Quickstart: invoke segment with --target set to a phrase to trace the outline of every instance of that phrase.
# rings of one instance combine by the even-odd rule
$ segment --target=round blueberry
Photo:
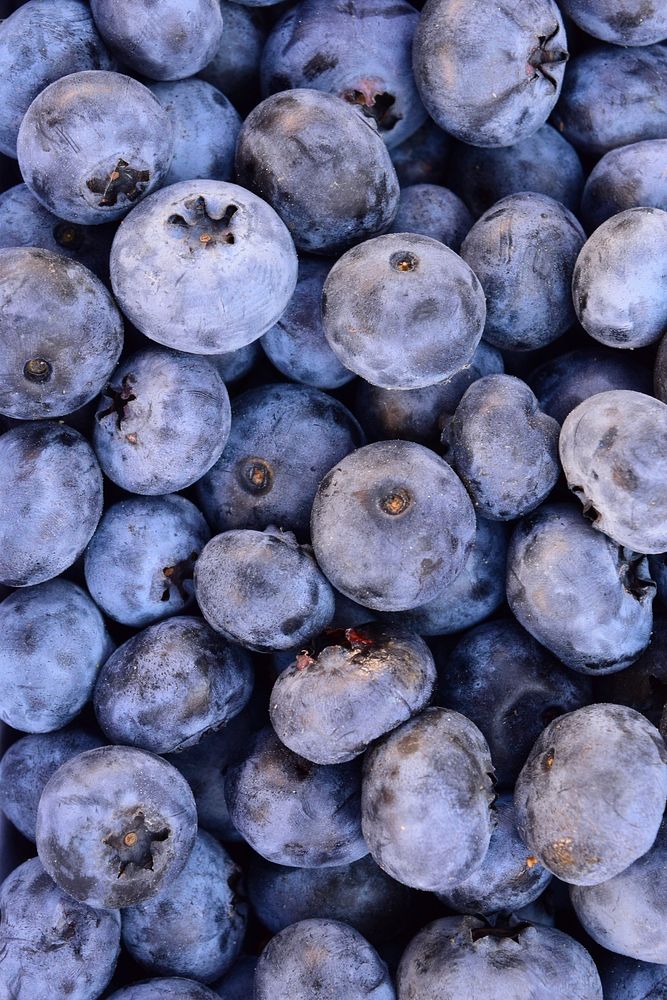
[[[218,994],[204,985],[193,980],[179,977],[172,978],[159,978],[148,980],[122,988],[109,995],[108,1000],[219,1000]]]
[[[593,168],[584,187],[581,206],[581,216],[590,233],[608,219],[624,210],[641,206],[646,206],[667,210],[667,175],[664,169],[664,164],[667,157],[667,138],[641,141],[609,151]]]
[[[589,35],[607,42],[621,46],[642,46],[657,42],[663,41],[667,35],[667,10],[660,4],[648,4],[641,0],[618,0],[611,5],[605,0],[561,0],[562,11]]]

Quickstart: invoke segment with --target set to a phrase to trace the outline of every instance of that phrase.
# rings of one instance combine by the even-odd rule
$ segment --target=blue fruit
[[[251,110],[259,99],[259,76],[260,58],[266,36],[266,27],[261,14],[231,0],[219,0],[224,26],[223,35],[217,51],[209,63],[200,71],[199,76],[229,97],[237,108],[244,114]]]
[[[207,987],[193,980],[179,977],[172,978],[160,978],[143,981],[116,991],[108,997],[108,1000],[218,1000],[217,994]]]
[[[584,187],[581,206],[581,216],[590,233],[608,219],[627,209],[644,206],[667,210],[667,177],[664,170],[664,163],[667,156],[667,138],[661,139],[649,139],[611,150],[593,168]]]
[[[594,682],[595,701],[625,705],[639,711],[655,726],[659,726],[666,698],[665,693],[667,686],[667,615],[658,607],[654,612],[653,630],[650,644],[643,654],[629,667],[619,673],[602,676]],[[653,558],[649,562],[652,576],[656,577]]]
[[[635,1000],[639,996],[646,1000],[664,1000],[667,989],[667,969],[662,965],[656,965],[637,961],[606,952],[599,964],[600,973],[604,991],[605,1000]]]
[[[447,169],[452,143],[452,139],[429,118],[419,129],[401,143],[389,151],[402,189],[414,184],[428,183],[433,184],[445,184],[447,180]]]
[[[641,0],[613,0],[561,0],[562,11],[589,35],[617,45],[628,46],[642,46],[661,41],[667,36],[667,12],[661,4],[646,3]]]
[[[236,382],[247,376],[258,363],[262,355],[262,351],[258,340],[232,351],[208,356],[217,369],[225,384]]]
[[[394,233],[414,233],[436,239],[458,253],[462,242],[473,223],[473,218],[461,199],[446,187],[430,184],[415,184],[401,190],[398,211],[390,229]]]
[[[218,982],[212,985],[217,996],[223,1000],[248,1000],[254,995],[254,983],[255,971],[258,959],[254,956],[245,955],[239,958],[230,971]]]

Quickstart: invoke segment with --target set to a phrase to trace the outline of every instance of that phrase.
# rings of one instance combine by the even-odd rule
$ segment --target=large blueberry
[[[236,107],[244,114],[251,110],[259,98],[259,79],[260,59],[266,36],[266,24],[261,14],[231,0],[218,0],[223,18],[224,29],[220,44],[211,61],[200,71],[199,76],[214,86],[231,99]]]
[[[84,550],[94,532],[102,512],[102,476],[93,450],[80,433],[66,426],[53,422],[36,422],[13,428],[0,436],[0,581],[15,588],[41,583],[58,575],[74,563]]]
[[[345,253],[330,271],[322,291],[322,317],[326,338],[340,362],[372,384],[389,389],[414,389],[439,383],[453,375],[470,361],[482,335],[486,313],[484,294],[479,281],[469,266],[452,250],[430,237],[407,233],[393,233],[369,240]]]
[[[193,353],[214,354],[235,350],[261,337],[277,321],[289,301],[297,280],[297,257],[288,230],[268,204],[237,185],[215,180],[191,180],[170,186],[138,206],[121,225],[113,243],[110,262],[112,286],[121,309],[144,335],[161,344]]]
[[[662,3],[643,0],[559,0],[564,13],[568,16],[588,34],[596,38],[621,46],[642,46],[662,41],[667,37],[667,10]]]
[[[560,879],[573,885],[597,885],[619,874],[651,848],[660,827],[667,797],[667,751],[660,733],[639,713],[627,707],[602,703],[584,707],[558,718],[546,728],[536,742],[516,783],[515,802],[518,830],[525,843],[544,865]]]
[[[313,547],[319,563],[333,586],[358,603],[376,610],[394,611],[416,607],[432,599],[462,571],[473,543],[475,531],[474,510],[462,483],[448,465],[431,451],[413,442],[387,441],[366,446],[347,456],[326,475],[321,483],[313,506],[311,525]]]
[[[392,221],[398,207],[399,191],[397,177],[386,148],[375,125],[337,96],[311,89],[299,89],[273,95],[257,106],[244,122],[237,145],[236,168],[239,182],[269,202],[286,224],[299,250],[332,255],[385,229]]]
[[[37,821],[37,847],[40,860],[55,882],[72,897],[96,907],[121,907],[135,905],[153,896],[178,875],[185,865],[194,845],[197,829],[197,817],[194,799],[187,783],[177,770],[161,758],[142,750],[120,746],[108,746],[86,751],[63,764],[50,779],[40,799]]]
[[[100,464],[106,475],[125,490],[145,495],[167,494],[191,485],[203,476],[220,457],[230,431],[231,413],[227,390],[214,364],[204,357],[152,347],[127,357],[115,371],[100,397],[94,422],[93,441]]]
[[[0,250],[0,412],[24,420],[61,416],[72,412],[91,400],[102,389],[118,361],[123,344],[123,321],[112,297],[100,281],[82,265],[48,250],[22,247]]]
[[[162,184],[169,169],[173,151],[173,130],[168,114],[148,89],[134,79],[119,73],[86,71],[71,74],[54,82],[38,95],[27,110],[18,133],[17,153],[23,179],[38,200],[60,218],[85,224],[103,223],[122,217],[138,201]]]
[[[591,233],[603,222],[622,211],[639,206],[647,206],[667,210],[667,173],[664,167],[667,157],[667,138],[659,139],[648,139],[611,150],[598,162],[591,172],[584,188],[581,206],[581,217]]]

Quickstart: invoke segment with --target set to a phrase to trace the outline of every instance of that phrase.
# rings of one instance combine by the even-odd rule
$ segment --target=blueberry
[[[333,867],[357,861],[369,852],[361,832],[361,776],[359,762],[322,766],[309,762],[288,750],[279,740],[271,728],[267,727],[254,737],[245,760],[229,769],[226,779],[226,798],[232,822],[254,850],[267,860],[287,866],[308,868]]]
[[[629,667],[619,673],[603,676],[595,681],[595,701],[625,705],[639,711],[655,726],[659,726],[661,717],[667,696],[667,615],[660,610],[654,614],[653,631],[650,644],[644,653]]]
[[[613,348],[637,348],[652,343],[661,337],[667,324],[667,302],[663,293],[667,274],[667,212],[659,209],[642,207],[625,210],[602,223],[582,248],[573,271],[572,295],[577,316],[588,334],[596,340]]]
[[[261,337],[278,320],[293,292],[297,277],[297,257],[287,229],[269,205],[235,184],[212,180],[191,180],[168,187],[136,208],[119,229],[112,247],[110,266],[112,286],[121,309],[144,335],[161,344],[194,353],[215,354],[236,350]]]
[[[330,582],[342,593],[363,605],[376,610],[391,611],[416,607],[432,599],[462,571],[474,541],[475,519],[472,505],[461,482],[448,465],[432,452],[414,442],[388,441],[369,445],[347,456],[324,477],[317,492],[311,518],[312,540],[316,558]]]
[[[242,872],[212,836],[200,830],[189,858],[181,873],[156,896],[140,904],[124,909],[122,917],[122,937],[124,946],[134,959],[154,974],[191,977],[208,984],[229,970],[240,952],[246,928],[247,906],[242,895]]]
[[[232,431],[222,456],[197,486],[199,502],[210,523],[219,531],[240,528],[263,529],[273,524],[294,532],[301,538],[306,538],[312,504],[320,481],[329,469],[363,442],[363,434],[356,420],[340,402],[321,392],[304,386],[279,384],[252,389],[235,399],[232,412]]]
[[[493,766],[486,741],[475,725],[458,713],[439,708],[430,708],[398,728],[368,752],[365,758],[362,788],[362,830],[372,857],[390,876],[407,885],[424,890],[442,891],[461,882],[480,866],[488,849],[494,821],[491,810]]]
[[[419,129],[401,143],[389,151],[402,189],[414,184],[428,183],[433,184],[445,184],[447,177],[447,168],[452,142],[450,137],[429,118]]]
[[[154,80],[177,80],[191,76],[206,66],[215,55],[222,38],[223,20],[217,0],[191,0],[185,8],[179,0],[161,0],[159,12],[155,8],[154,0],[91,0],[91,11],[98,30],[111,50],[137,73]]]
[[[293,535],[271,528],[263,533],[249,529],[229,531],[215,536],[204,548],[195,566],[194,579],[196,596],[203,615],[213,628],[231,641],[260,652],[292,648],[305,643],[330,623],[334,609],[333,591],[309,551],[297,543]]]
[[[193,980],[179,977],[172,978],[159,978],[148,980],[119,989],[109,996],[107,1000],[218,1000],[218,995],[206,986]]]
[[[118,361],[123,344],[123,321],[110,294],[98,279],[82,265],[47,250],[21,247],[0,250],[0,363],[3,374],[0,390],[0,412],[24,420],[66,415],[94,398],[104,385]]]
[[[529,192],[510,195],[498,202],[475,223],[463,243],[460,254],[478,277],[486,297],[487,313],[483,335],[486,340],[500,348],[518,351],[534,350],[555,340],[575,322],[570,286],[577,256],[585,242],[585,234],[574,215],[561,205],[545,195]]]
[[[401,190],[398,211],[390,229],[394,233],[414,233],[436,239],[458,253],[462,242],[473,223],[473,217],[459,197],[447,188],[431,184],[415,184]]]
[[[35,98],[23,118],[17,140],[17,152],[23,180],[42,204],[61,219],[85,224],[97,224],[121,218],[135,203],[160,186],[168,172],[173,151],[173,131],[168,114],[146,87],[127,76],[113,72],[86,71],[71,74],[52,83]]]
[[[29,586],[49,580],[67,569],[81,555],[93,534],[102,512],[102,476],[93,451],[88,443],[77,431],[54,422],[27,423],[0,435],[0,467],[4,471],[0,480],[0,582],[13,587]],[[18,521],[22,530],[16,532]]]
[[[618,544],[642,553],[660,553],[667,550],[667,405],[642,393],[624,390],[614,390],[591,396],[571,412],[564,423],[560,438],[560,459],[570,488],[584,505],[584,512],[593,522],[594,527],[614,539]]]
[[[667,797],[667,751],[659,732],[640,714],[627,707],[602,703],[584,707],[558,718],[545,729],[536,742],[516,784],[515,803],[519,835],[541,863],[560,879],[574,885],[597,885],[619,874],[650,849],[658,833]]]
[[[642,0],[582,0],[561,0],[562,11],[589,35],[607,42],[623,46],[643,46],[664,40],[667,35],[667,11],[659,4],[646,3]]]
[[[603,961],[599,962],[600,973],[604,991],[605,1000],[635,1000],[638,996],[645,1000],[663,1000],[667,993],[667,969],[662,965],[657,965],[641,962],[605,952]]]
[[[391,223],[398,207],[399,190],[396,174],[385,146],[374,124],[338,97],[312,89],[298,89],[271,96],[258,105],[244,122],[237,145],[236,168],[239,182],[270,203],[286,224],[300,250],[328,255],[340,252],[354,243],[380,232]]]
[[[354,374],[342,365],[325,338],[321,317],[321,299],[322,289],[331,265],[331,261],[305,257],[300,260],[298,282],[291,300],[278,322],[263,337],[261,343],[266,354],[274,366],[291,380],[322,389],[335,389],[354,379]]]
[[[68,74],[88,70],[112,70],[116,68],[115,62],[108,52],[94,24],[88,4],[80,0],[28,0],[0,23],[0,64],[2,71],[0,90],[0,153],[16,158],[16,141],[21,122],[33,99],[51,83]]]
[[[249,1000],[253,996],[255,971],[258,960],[256,956],[245,955],[239,958],[230,971],[218,982],[213,987],[216,995],[223,1000]]]
[[[245,114],[253,108],[259,96],[259,73],[260,59],[266,36],[266,28],[261,14],[231,0],[218,0],[223,19],[224,29],[220,44],[211,61],[200,71],[198,75],[230,98],[238,109]]]
[[[208,356],[217,369],[225,384],[236,382],[247,376],[257,364],[262,354],[259,341],[254,341],[249,344],[232,351]]]
[[[286,12],[270,33],[261,58],[262,89],[265,95],[296,88],[308,87],[334,94],[360,109],[363,115],[375,122],[380,134],[388,146],[395,146],[410,137],[424,122],[427,116],[418,94],[412,71],[411,56],[413,37],[419,18],[417,11],[405,0],[398,0],[389,6],[376,3],[372,0],[355,0],[354,4],[332,4],[327,0],[302,0],[299,4]]]
[[[114,910],[93,908],[72,898],[56,885],[44,870],[38,858],[32,858],[16,868],[0,886],[0,905],[3,917],[0,929],[0,994],[7,998],[38,1000],[66,997],[70,1000],[96,1000],[104,991],[113,974],[120,949],[120,915]]]
[[[316,1000],[316,998],[343,997],[347,1000],[395,1000],[396,995],[386,967],[377,953],[359,932],[347,924],[335,920],[311,919],[292,924],[274,937],[264,949],[256,968],[254,1000]]]
[[[100,397],[94,424],[93,441],[100,464],[106,475],[125,490],[145,495],[165,494],[188,487],[202,477],[220,457],[230,432],[231,414],[227,390],[214,364],[204,357],[152,347],[127,357],[115,371]]]
[[[86,751],[63,764],[50,779],[40,799],[37,821],[37,848],[41,863],[57,884],[73,898],[96,907],[125,907],[143,902],[171,883],[184,867],[194,845],[197,829],[197,819],[194,799],[185,779],[166,761],[148,752],[130,747],[108,746]]]
[[[486,311],[483,291],[473,271],[454,252],[437,241],[425,236],[393,233],[370,240],[348,251],[332,268],[325,282],[322,295],[322,316],[326,338],[340,362],[372,384],[388,389],[412,389],[432,385],[450,377],[470,361],[482,335]],[[410,338],[405,337],[405,329],[410,329]]]
[[[199,618],[180,616],[152,625],[136,634],[116,650],[106,662],[98,675],[94,693],[94,705],[99,725],[111,742],[143,748],[161,754],[174,752],[195,744],[210,731],[218,728],[241,711],[252,693],[253,675],[250,659],[243,651],[230,645]]]
[[[560,13],[553,0],[528,0],[520,6],[505,0],[491,7],[478,0],[463,7],[454,0],[428,0],[421,16],[414,43],[413,64],[417,87],[428,112],[441,128],[463,141],[479,146],[510,146],[531,135],[545,122],[558,99],[567,57],[565,31]]]
[[[286,746],[307,759],[320,764],[335,764],[350,760],[362,753],[371,742],[387,733],[422,710],[431,701],[436,679],[435,665],[428,647],[417,635],[396,627],[368,623],[324,636],[325,648],[300,654],[293,665],[279,674],[270,696],[270,718],[276,733]]]
[[[613,216],[627,209],[644,206],[667,210],[667,178],[663,169],[667,153],[667,138],[661,139],[649,139],[611,150],[597,163],[591,172],[584,188],[581,207],[582,218],[590,232]]]
[[[649,575],[647,559],[597,532],[574,507],[564,504],[545,505],[518,523],[510,541],[507,565],[507,600],[516,618],[536,639],[570,668],[588,674],[611,673],[628,667],[648,647],[652,626],[652,602],[656,587]]]

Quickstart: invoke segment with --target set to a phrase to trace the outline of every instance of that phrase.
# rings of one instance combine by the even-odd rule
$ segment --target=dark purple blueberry
[[[223,34],[217,51],[210,62],[200,71],[199,76],[214,86],[229,98],[244,115],[253,108],[259,97],[259,79],[260,59],[266,35],[266,26],[260,12],[254,11],[233,0],[218,0],[223,18]]]
[[[413,184],[427,183],[432,184],[445,184],[447,177],[446,173],[452,142],[451,138],[429,118],[418,130],[400,144],[389,151],[402,189]]]
[[[461,199],[446,187],[430,184],[415,184],[401,190],[398,211],[390,229],[391,233],[413,233],[436,239],[458,253],[462,242],[473,224],[473,218]]]
[[[144,981],[119,989],[109,996],[107,1000],[218,1000],[218,994],[208,987],[194,980],[176,977],[172,978],[158,978]]]
[[[664,166],[667,156],[667,138],[659,139],[648,139],[611,150],[593,167],[584,188],[581,206],[581,216],[589,231],[593,231],[609,218],[627,209],[644,206],[667,210],[667,175]]]

